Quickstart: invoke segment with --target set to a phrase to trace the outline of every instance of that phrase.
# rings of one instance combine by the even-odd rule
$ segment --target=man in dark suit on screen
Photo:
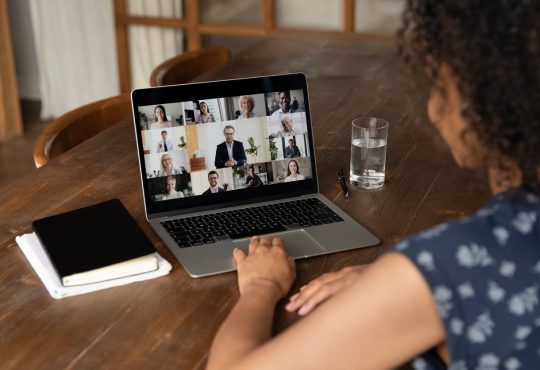
[[[218,185],[218,181],[219,175],[216,171],[210,171],[208,174],[209,189],[202,193],[203,195],[217,193],[221,192],[225,192],[226,190]]]
[[[292,158],[299,157],[301,156],[299,148],[295,145],[293,140],[291,139],[288,140],[288,145],[285,149],[285,157],[288,158]]]
[[[230,125],[226,125],[223,131],[225,137],[225,141],[217,146],[216,150],[215,161],[215,168],[221,168],[230,167],[244,165],[247,159],[242,142],[234,140],[235,128]]]

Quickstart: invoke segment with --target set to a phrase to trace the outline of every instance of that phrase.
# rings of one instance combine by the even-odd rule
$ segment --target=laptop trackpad
[[[287,253],[296,258],[304,258],[320,254],[320,253],[326,249],[323,247],[311,237],[308,233],[303,230],[293,230],[274,234],[262,235],[265,237],[278,237],[283,239]],[[234,246],[241,249],[247,253],[250,239],[241,239],[233,242]]]

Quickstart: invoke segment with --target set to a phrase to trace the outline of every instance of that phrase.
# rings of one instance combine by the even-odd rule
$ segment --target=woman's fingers
[[[249,254],[255,253],[254,252],[256,248],[259,244],[259,238],[255,236],[254,236],[250,239],[249,246]]]
[[[329,283],[322,286],[302,304],[298,310],[298,314],[301,316],[307,315],[309,313],[317,306],[321,303],[341,290],[339,286],[334,282],[333,283]]]
[[[285,306],[286,310],[291,312],[297,310],[299,315],[305,315],[312,311],[315,307],[330,297],[336,294],[340,290],[340,286],[334,282],[329,282],[322,285],[317,286],[317,288],[313,290],[309,290],[309,295],[306,293],[300,293],[297,298]]]
[[[302,287],[299,293],[293,295],[290,299],[290,303],[286,305],[285,309],[291,312],[297,310],[304,305],[314,296],[321,292],[328,294],[332,293],[325,287],[330,283],[335,280],[340,278],[337,272],[335,273],[328,273],[321,276],[315,279],[308,284]],[[323,296],[317,295],[321,298]]]
[[[284,244],[282,239],[280,238],[273,238],[272,241],[272,246],[275,247],[279,248],[283,250],[284,250]]]
[[[237,265],[241,263],[246,257],[245,253],[240,249],[239,248],[235,248],[233,251],[233,256]]]
[[[272,245],[272,239],[267,237],[262,237],[261,239],[260,237],[259,244],[260,246],[269,247],[273,246]]]
[[[290,312],[298,311],[299,315],[305,315],[313,310],[318,304],[335,295],[353,282],[363,267],[347,267],[339,271],[325,274],[315,279],[308,284],[300,288],[299,292],[291,297],[289,302],[284,308]]]

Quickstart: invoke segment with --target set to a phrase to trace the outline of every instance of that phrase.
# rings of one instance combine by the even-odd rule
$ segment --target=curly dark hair
[[[504,164],[504,157],[513,160],[523,173],[523,186],[540,194],[540,186],[537,168],[540,163],[540,2],[532,0],[408,0],[403,17],[403,25],[398,33],[400,54],[406,65],[413,71],[425,71],[432,87],[437,88],[438,74],[442,65],[448,66],[456,80],[463,103],[461,110],[468,127],[476,132],[487,150],[486,163],[495,162],[501,169],[509,171]]]

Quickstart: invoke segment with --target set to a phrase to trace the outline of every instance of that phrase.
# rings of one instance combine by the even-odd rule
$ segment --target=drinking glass
[[[385,179],[385,171],[386,153],[389,122],[383,119],[372,117],[362,117],[352,120],[351,149],[350,174],[350,183],[354,186],[363,189],[375,189],[383,186]]]

